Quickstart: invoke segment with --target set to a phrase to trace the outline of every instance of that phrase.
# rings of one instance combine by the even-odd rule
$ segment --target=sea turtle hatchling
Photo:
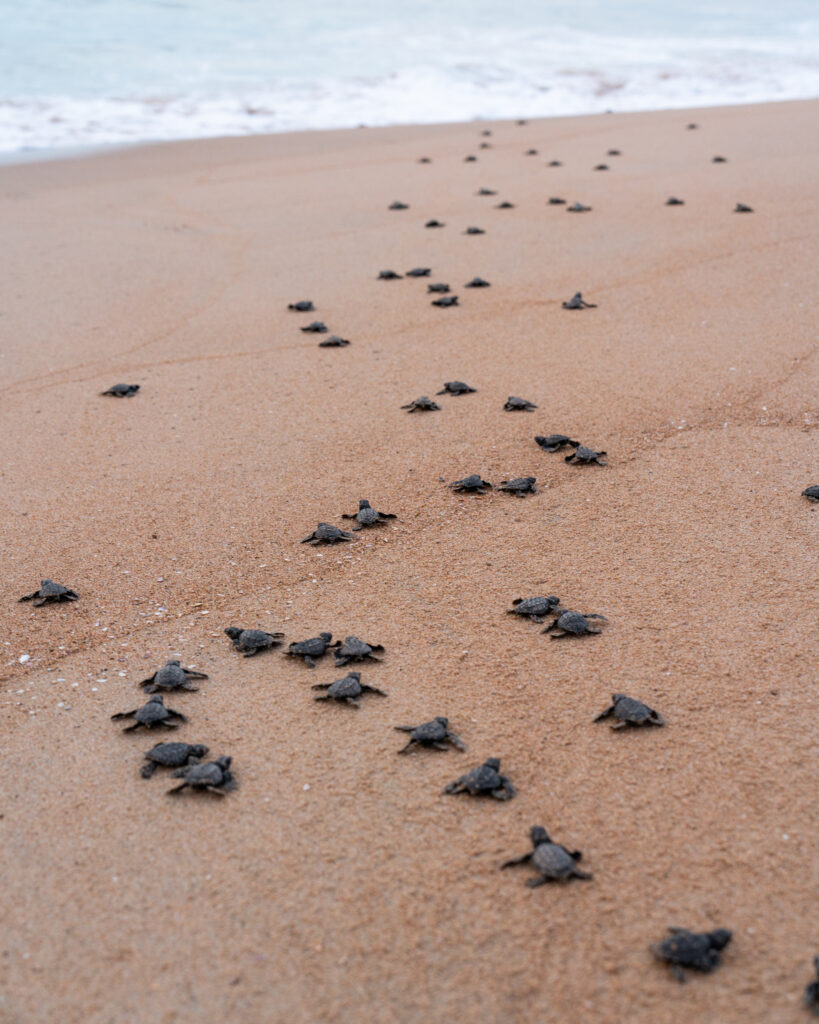
[[[679,206],[684,205],[684,201],[676,197],[670,196],[666,201],[665,205],[670,206]]]
[[[435,294],[446,294],[450,292],[450,288],[449,284],[443,283],[431,283],[427,285],[427,292]]]
[[[608,156],[618,156],[622,155],[620,150],[616,149],[610,149],[606,152]]]
[[[804,991],[803,998],[804,1005],[819,1017],[819,955],[813,959],[813,965],[815,973],[815,978],[808,983]]]
[[[573,212],[577,213],[584,212],[590,212],[592,208],[583,204],[578,201],[571,205],[566,207],[566,212]]]
[[[288,310],[299,312],[301,313],[314,311],[315,307],[311,300],[302,300],[288,304]]]
[[[406,754],[416,747],[432,747],[439,750],[447,750],[449,744],[464,752],[466,748],[460,738],[449,730],[448,718],[439,716],[430,721],[415,727],[411,726],[396,726],[395,729],[410,734],[410,738],[406,745],[397,752],[401,754]]]
[[[575,448],[579,447],[580,443],[565,435],[555,434],[545,436],[536,435],[534,439],[537,444],[544,450],[551,453],[556,452],[567,446]]]
[[[458,296],[454,295],[446,295],[441,298],[432,301],[431,305],[443,308],[453,307],[458,305]]]
[[[473,226],[469,226],[462,234],[469,235],[481,235],[485,233],[485,230],[479,227]]]
[[[445,382],[443,388],[435,394],[440,395],[446,394],[453,395],[461,395],[469,393],[476,393],[476,389],[461,381]]]
[[[158,767],[178,768],[185,767],[198,762],[208,754],[208,747],[200,744],[190,744],[179,742],[169,742],[156,745],[144,755],[147,761],[140,770],[140,775],[146,779],[151,778]]]
[[[594,166],[593,171],[607,171],[611,168],[606,164],[599,164]]]
[[[352,343],[348,340],[336,335],[331,335],[330,337],[317,343],[319,347],[347,347]]]
[[[133,397],[140,389],[140,384],[131,384],[119,383],[113,385],[105,391],[101,393],[102,396],[125,397]]]
[[[206,791],[223,797],[227,791],[235,788],[235,781],[229,769],[232,761],[231,757],[222,756],[211,762],[196,763],[180,768],[173,772],[173,777],[184,779],[182,783],[168,791],[168,795],[178,795],[187,788]]]
[[[406,277],[425,277],[431,275],[431,268],[425,267],[417,267],[406,272]]]
[[[402,275],[390,269],[386,269],[380,271],[377,278],[379,280],[391,280],[402,279]]]
[[[482,479],[479,474],[472,474],[460,480],[452,482],[448,485],[451,489],[457,492],[474,493],[483,493],[488,490],[492,490],[492,484]]]
[[[735,207],[733,211],[735,213],[750,213],[754,212],[752,207],[742,203],[737,202]]]
[[[351,534],[331,524],[324,522],[319,522],[315,531],[303,539],[300,543],[309,543],[314,546],[321,544],[333,544],[345,541],[350,541],[354,539]]]
[[[486,281],[486,280],[476,276],[464,285],[464,287],[469,288],[480,288],[491,287],[490,282]]]
[[[355,636],[347,636],[344,641],[334,653],[335,660],[337,666],[342,666],[352,661],[381,661],[373,655],[382,652],[386,649],[380,644],[372,645]]]
[[[580,636],[588,634],[599,634],[603,631],[591,627],[589,620],[593,619],[607,622],[606,617],[598,614],[585,614],[570,610],[560,612],[556,618],[541,632],[553,632],[552,640],[568,636]]]
[[[497,758],[489,758],[480,766],[472,770],[445,787],[443,793],[449,795],[465,793],[478,796],[490,796],[496,799],[505,801],[514,797],[516,792],[510,780],[499,773],[501,760]]]
[[[133,724],[125,727],[124,732],[130,732],[142,728],[150,729],[156,726],[172,729],[187,721],[186,715],[164,706],[164,697],[160,694],[154,694],[142,707],[126,712],[118,713],[111,716],[112,722],[127,719],[134,719]]]
[[[476,193],[477,196],[493,196],[497,194],[496,190],[494,190],[482,187]]]
[[[228,627],[223,631],[231,639],[236,650],[243,653],[245,657],[252,657],[264,650],[279,646],[284,639],[284,633],[280,632],[270,633],[256,629],[246,629],[239,627]]]
[[[732,939],[732,932],[723,928],[703,933],[692,932],[686,929],[673,927],[668,929],[671,935],[658,943],[652,944],[650,948],[655,957],[669,964],[674,977],[681,982],[686,982],[685,968],[708,973],[720,964],[722,952]]]
[[[548,161],[547,166],[552,167],[559,167],[563,165],[561,161],[555,159],[555,160]]]
[[[513,209],[515,208],[514,204],[508,201],[504,201],[496,205],[495,209]]]
[[[301,657],[306,665],[310,668],[315,668],[316,661],[324,656],[330,649],[340,646],[340,641],[332,642],[332,634],[328,632],[321,632],[318,636],[302,641],[291,643],[285,653],[290,656]]]
[[[322,690],[327,692],[323,695],[314,697],[315,701],[336,701],[355,708],[359,707],[357,700],[362,696],[369,693],[380,696],[388,696],[385,692],[377,688],[361,683],[361,675],[357,672],[351,672],[346,676],[330,684],[317,684],[312,686],[312,690]]]
[[[608,454],[604,451],[597,451],[580,444],[573,453],[564,457],[564,461],[568,462],[572,462],[577,465],[587,465],[591,464],[606,465],[607,463],[599,461]]]
[[[422,396],[407,404],[400,407],[412,413],[419,411],[435,411],[441,408],[435,401],[426,396]]]
[[[181,667],[179,659],[171,659],[151,676],[141,681],[139,685],[148,693],[155,693],[162,690],[166,691],[179,690],[197,691],[198,687],[192,685],[192,680],[208,678],[207,674]]]
[[[541,596],[535,596],[523,599],[519,598],[512,601],[513,607],[507,610],[507,614],[512,614],[527,617],[538,623],[542,623],[548,615],[557,615],[560,599],[556,596],[552,595],[547,597]]]
[[[723,163],[727,162],[727,158],[722,156],[718,155],[712,158],[712,163]]]
[[[529,156],[533,156],[538,155],[538,150],[533,148],[528,149],[530,150],[525,151],[524,155]]]
[[[392,211],[404,210],[409,209],[408,204],[396,200],[389,205],[388,209]]]
[[[309,324],[300,328],[301,331],[305,333],[328,333],[328,329],[324,323],[319,321],[314,321]]]
[[[519,497],[523,497],[527,494],[533,494],[537,493],[535,477],[522,477],[503,481],[498,485],[497,490],[508,492],[513,494]]]
[[[551,197],[547,200],[549,205],[566,205],[566,200],[562,198],[558,197]]]
[[[509,396],[503,406],[504,410],[509,411],[533,411],[538,408],[534,403],[516,396]]]
[[[441,228],[445,226],[445,224],[436,219],[430,219],[425,223],[424,228]]]
[[[640,726],[647,725],[664,726],[665,722],[659,713],[640,701],[622,694],[612,694],[612,705],[596,716],[594,723],[612,717],[616,720],[611,725],[612,729],[617,730],[631,726]]]
[[[525,854],[508,860],[501,864],[501,869],[526,863],[530,863],[537,870],[537,875],[527,880],[526,885],[531,889],[551,881],[561,881],[576,878],[583,880],[591,880],[593,875],[578,869],[577,864],[582,858],[582,851],[571,851],[562,845],[552,842],[546,829],[541,826],[532,826],[530,833],[533,849]]]
[[[801,496],[805,497],[812,502],[819,502],[819,485],[813,485],[806,488],[801,492]]]
[[[33,601],[35,607],[40,607],[46,604],[53,603],[69,602],[78,600],[79,596],[76,592],[63,586],[49,579],[43,579],[39,589],[30,594],[24,595],[19,599],[19,603]]]
[[[464,157],[464,161],[462,162],[476,162],[478,158],[474,155],[468,155]]]
[[[597,308],[596,304],[589,303],[582,299],[582,292],[578,292],[573,295],[571,299],[562,303],[562,308],[569,310],[575,310],[593,308]]]
[[[384,523],[391,519],[397,518],[395,514],[385,513],[375,510],[367,499],[361,499],[359,502],[359,508],[357,512],[353,514],[343,514],[342,518],[356,520],[358,525],[352,528],[354,533],[366,527],[369,527]]]

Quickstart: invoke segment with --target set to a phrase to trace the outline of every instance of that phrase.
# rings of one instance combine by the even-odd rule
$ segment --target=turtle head
[[[537,846],[550,841],[547,830],[541,826],[533,826],[530,830],[530,835],[533,846]]]
[[[242,632],[242,629],[237,627],[228,627],[223,631],[232,639],[237,639]]]
[[[189,745],[189,756],[198,758],[202,758],[206,756],[209,750],[207,746],[199,744],[194,745]]]
[[[41,580],[41,587],[44,588],[50,585],[53,585],[53,581],[49,579],[45,579]]]
[[[442,725],[444,728],[448,728],[448,718],[441,716],[436,716],[435,721]]]
[[[329,632],[321,632],[318,637],[326,643],[330,643],[332,639],[332,634]]]
[[[712,947],[718,950],[722,950],[728,945],[732,938],[732,931],[725,929],[718,929],[709,933],[709,937],[711,942]]]
[[[559,605],[560,601],[559,597],[553,595],[547,596],[547,601],[551,604],[555,605],[555,606]]]
[[[370,508],[370,502],[366,499],[361,499],[359,502],[359,510],[363,509]]]
[[[230,767],[232,761],[232,757],[228,756],[220,756],[215,762],[223,771],[227,771]]]
[[[613,705],[626,698],[626,694],[613,694],[612,699]]]
[[[166,666],[180,667],[181,663],[179,659],[171,659],[166,662]]]
[[[355,681],[360,683],[361,677],[361,672],[350,672],[347,677],[355,680]]]
[[[156,703],[164,706],[164,696],[161,694],[155,694],[149,697],[148,703]]]
[[[493,770],[498,771],[500,767],[500,759],[496,758],[490,758],[485,761],[484,766]]]

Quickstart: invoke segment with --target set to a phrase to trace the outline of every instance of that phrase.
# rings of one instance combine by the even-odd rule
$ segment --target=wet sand
[[[817,510],[799,492],[819,480],[817,456],[817,101],[751,107],[265,137],[155,146],[66,161],[0,168],[6,256],[0,310],[3,553],[0,840],[0,1020],[5,1024],[174,1024],[224,1022],[643,1024],[803,1022],[800,1000],[817,948]],[[165,699],[190,717],[175,737],[232,756],[240,788],[226,797],[167,798],[168,777],[139,778],[142,753],[166,735],[122,732],[108,717],[144,702],[137,683],[174,655],[210,675],[199,691]],[[362,668],[363,679],[389,693],[352,708],[313,703],[310,685],[341,677],[328,657],[314,671],[274,650],[245,661],[222,633],[229,624],[285,631],[288,643],[327,630],[384,644],[383,663]],[[680,987],[647,951],[669,925],[734,931],[720,969]],[[525,851],[533,823],[582,854],[594,881],[526,888],[527,867],[500,873],[500,862]],[[513,599],[541,593],[610,619],[601,636],[553,641],[536,624],[504,614]],[[399,519],[337,548],[299,545],[321,519],[341,526],[363,496]],[[440,795],[446,783],[493,755],[519,791],[508,804]],[[667,728],[617,733],[591,721],[616,691],[643,699],[666,718]],[[407,738],[392,728],[446,714],[469,750],[395,755]],[[444,484],[465,475],[538,477],[537,496],[455,495]],[[608,452],[608,467],[573,467],[532,440],[556,431]],[[432,308],[424,280],[376,281],[379,270],[424,266],[459,295],[459,308]],[[79,602],[40,609],[16,602],[47,576],[77,590]],[[478,393],[437,399],[442,411],[408,416],[399,406],[464,379]],[[297,328],[318,317],[353,344],[326,350]],[[132,400],[98,397],[118,380],[142,385]],[[537,403],[534,414],[502,411],[509,394]],[[560,306],[578,290],[598,308],[569,312]],[[584,215],[546,204],[550,195],[592,206]],[[316,314],[288,313],[288,302],[313,299]],[[462,289],[477,274],[492,287]]]

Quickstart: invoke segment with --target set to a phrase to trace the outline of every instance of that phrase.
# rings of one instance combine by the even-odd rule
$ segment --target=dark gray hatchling
[[[39,589],[30,594],[24,596],[19,599],[19,603],[33,601],[35,607],[40,607],[46,604],[52,603],[71,602],[79,599],[79,595],[74,591],[49,579],[43,579]]]
[[[499,773],[500,760],[496,758],[489,758],[483,764],[446,786],[442,793],[449,795],[465,793],[478,796],[490,796],[498,800],[504,801],[513,798],[516,792],[509,779]]]
[[[481,187],[476,194],[478,196],[492,196],[497,194],[495,190],[490,189]]]
[[[670,936],[658,943],[653,944],[649,947],[656,958],[669,964],[673,975],[679,982],[687,981],[684,968],[708,973],[720,964],[722,952],[732,939],[732,931],[724,929],[717,929],[711,932],[701,933],[692,932],[682,928],[669,928]]]
[[[819,955],[812,960],[816,977],[808,983],[804,991],[803,1000],[806,1007],[811,1010],[815,1015],[819,1016]]]
[[[464,232],[465,235],[481,235],[485,233],[485,230],[474,226],[469,226]]]
[[[578,292],[573,295],[571,299],[562,303],[562,308],[569,310],[576,310],[592,308],[597,308],[596,304],[589,303],[582,299],[582,292]]]
[[[632,726],[642,726],[647,725],[664,726],[665,722],[659,713],[640,701],[622,694],[612,694],[612,705],[596,716],[593,721],[597,722],[612,717],[616,720],[611,724],[611,728],[616,730]]]
[[[547,200],[549,205],[566,205],[566,200],[562,198],[558,197],[551,197]]]
[[[391,280],[402,279],[402,275],[390,269],[379,271],[377,279],[382,280]]]
[[[452,482],[448,485],[451,489],[457,492],[472,493],[484,493],[488,490],[492,490],[492,484],[484,480],[477,474],[472,474],[460,480]]]
[[[481,278],[476,276],[464,285],[464,287],[469,288],[483,288],[491,286],[489,282]]]
[[[181,784],[168,791],[168,795],[178,795],[187,788],[209,792],[219,796],[224,796],[226,792],[235,788],[236,784],[230,769],[232,757],[222,756],[211,762],[197,763],[180,768],[173,772],[173,776],[184,780]]]
[[[447,394],[454,395],[461,395],[469,393],[476,393],[476,389],[461,381],[453,381],[449,382],[445,382],[443,388],[435,394],[440,395]]]
[[[417,267],[406,272],[406,276],[416,278],[429,276],[431,272],[431,268],[425,267]]]
[[[314,321],[307,325],[300,328],[301,331],[307,333],[328,333],[328,329],[324,323],[319,321]]]
[[[285,653],[290,656],[301,657],[306,665],[310,668],[315,668],[316,661],[323,657],[330,649],[340,646],[340,641],[332,642],[332,634],[328,632],[322,632],[316,637],[302,641],[291,643]]]
[[[524,497],[528,494],[533,494],[537,493],[535,477],[522,477],[503,481],[496,489],[511,493],[519,497]]]
[[[389,205],[388,209],[392,211],[403,210],[409,209],[409,205],[400,201],[394,201]]]
[[[533,826],[530,831],[533,850],[518,857],[510,859],[501,864],[501,869],[526,863],[530,863],[537,870],[537,875],[527,880],[526,885],[531,889],[552,881],[564,881],[573,878],[584,880],[591,880],[593,876],[576,867],[582,858],[582,851],[572,851],[561,845],[552,842],[546,829],[540,826]]]
[[[606,171],[610,169],[607,164],[599,164],[594,166],[593,171]]]
[[[579,445],[573,453],[564,457],[564,461],[568,462],[572,462],[576,465],[587,465],[591,464],[604,465],[607,463],[599,461],[607,455],[606,451],[598,451],[582,445]]]
[[[330,337],[317,343],[319,347],[347,347],[352,343],[348,340],[336,335],[331,335]]]
[[[358,700],[361,696],[369,693],[380,696],[388,696],[385,692],[377,688],[361,683],[361,675],[357,672],[351,672],[346,676],[330,684],[316,684],[311,689],[327,691],[324,695],[315,697],[315,701],[336,701],[355,708],[359,707]]]
[[[601,634],[601,630],[592,627],[589,620],[593,619],[608,622],[604,616],[597,614],[584,614],[574,611],[569,610],[559,613],[557,618],[550,623],[542,632],[544,633],[553,632],[552,640],[568,636],[580,636],[588,634]]]
[[[133,397],[140,389],[140,385],[136,384],[131,384],[119,383],[112,386],[100,394],[103,396],[124,397]]]
[[[321,544],[333,544],[345,541],[350,541],[354,539],[351,534],[331,524],[320,522],[317,526],[316,530],[307,537],[303,539],[300,543],[309,543],[314,546]]]
[[[299,312],[301,313],[314,311],[315,307],[311,300],[301,300],[288,305],[288,310]]]
[[[684,201],[676,197],[672,197],[667,198],[665,205],[670,206],[679,206],[684,205]]]
[[[393,727],[397,730],[410,734],[410,738],[406,745],[397,752],[400,754],[405,754],[418,747],[430,747],[440,750],[448,750],[450,745],[464,752],[466,748],[460,738],[449,730],[448,718],[439,716],[432,720],[415,727],[409,726],[403,726]]]
[[[402,409],[406,409],[411,413],[419,411],[435,411],[441,408],[435,401],[426,396],[422,396],[405,405],[401,406]]]
[[[560,602],[559,598],[553,595],[548,597],[536,596],[524,599],[517,598],[512,602],[513,607],[507,610],[507,614],[512,614],[527,617],[538,623],[543,622],[548,615],[559,614],[557,610]]]
[[[140,775],[146,779],[151,778],[158,767],[179,768],[188,766],[198,762],[208,754],[208,747],[200,744],[191,745],[179,742],[158,743],[144,755],[147,761],[140,770]]]
[[[515,209],[514,204],[508,201],[504,201],[496,205],[495,209]]]
[[[231,640],[236,650],[243,653],[245,657],[252,657],[264,650],[279,646],[284,639],[284,632],[269,633],[256,629],[244,629],[240,627],[228,627],[223,631]]]
[[[575,202],[575,203],[571,205],[566,207],[566,212],[573,212],[577,213],[584,212],[589,212],[592,208],[583,204],[579,202]]]
[[[386,649],[380,644],[372,645],[355,636],[348,636],[334,654],[336,665],[342,666],[352,661],[380,661],[381,659],[374,657],[374,653],[381,653]]]
[[[427,285],[427,292],[437,294],[446,294],[450,292],[450,285],[440,282],[438,283],[431,283]]]
[[[813,485],[808,487],[801,492],[801,495],[805,497],[812,502],[819,502],[819,485]]]
[[[125,712],[112,715],[110,720],[115,721],[127,719],[134,719],[134,723],[126,727],[123,731],[128,732],[143,728],[151,729],[157,726],[174,729],[181,723],[187,722],[187,716],[164,705],[164,697],[160,694],[155,694],[142,707]]]
[[[165,665],[151,676],[143,680],[139,684],[147,693],[154,693],[162,690],[167,691],[180,690],[197,691],[198,687],[192,685],[192,680],[209,678],[206,674],[181,667],[180,661],[176,659],[167,660]]]
[[[441,228],[445,226],[445,224],[436,219],[431,219],[424,224],[425,228]]]
[[[351,514],[342,514],[342,518],[355,520],[358,524],[353,528],[353,532],[359,531],[364,528],[378,525],[386,522],[389,520],[397,518],[395,514],[379,512],[372,507],[367,499],[360,499],[358,512]]]
[[[453,307],[458,305],[458,295],[446,295],[438,299],[432,301],[431,305],[443,308]]]
[[[733,211],[733,212],[738,213],[750,213],[754,212],[751,207],[738,201]]]
[[[548,162],[546,166],[553,167],[558,167],[563,166],[562,162],[558,160],[555,159]]]
[[[538,408],[535,404],[516,396],[509,396],[503,407],[505,411],[533,411]]]
[[[720,155],[712,157],[712,163],[723,163],[727,162],[727,158]]]
[[[551,453],[557,452],[566,446],[576,448],[580,446],[579,442],[573,440],[565,435],[553,434],[545,436],[538,435],[534,438],[537,444],[544,450]]]

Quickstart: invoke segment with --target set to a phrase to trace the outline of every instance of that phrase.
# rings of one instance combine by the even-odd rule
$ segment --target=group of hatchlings
[[[236,786],[229,755],[206,761],[207,745],[163,741],[147,751],[140,773],[147,780],[160,768],[172,768],[172,776],[181,781],[167,792],[174,796],[188,789],[223,796]],[[124,732],[155,728],[172,729],[187,721],[186,715],[165,705],[165,693],[182,690],[197,690],[194,681],[209,678],[203,673],[182,666],[179,660],[171,660],[139,684],[150,696],[143,706],[111,716],[114,721],[129,720]],[[667,937],[650,947],[655,956],[669,964],[674,976],[684,982],[686,968],[708,973],[716,967],[733,935],[724,928],[702,933],[672,927]],[[546,829],[539,825],[530,828],[531,849],[500,864],[501,869],[527,864],[536,872],[526,883],[531,889],[552,881],[590,880],[593,876],[579,867],[583,854],[553,841]],[[562,608],[556,596],[537,596],[513,600],[509,613],[540,623],[552,618],[544,630],[555,638],[599,634],[592,621],[608,621],[601,615]],[[352,662],[375,662],[384,648],[351,635],[335,643],[329,631],[289,645],[285,654],[302,659],[310,668],[332,651],[337,668]],[[486,796],[505,801],[515,797],[514,784],[500,772],[500,759],[490,758],[446,786],[443,793]],[[464,743],[450,728],[447,717],[440,716],[416,726],[395,726],[409,738],[398,754],[406,754],[416,748],[466,750]],[[361,499],[357,512],[341,516],[356,523],[351,533],[323,521],[302,543],[331,544],[354,540],[352,533],[388,522],[397,516],[375,510],[367,499]],[[665,725],[660,713],[626,694],[613,694],[612,703],[593,720],[612,719],[611,729]],[[359,671],[351,671],[333,682],[313,685],[316,701],[335,702],[356,709],[362,696],[387,696],[383,690],[363,682]],[[565,435],[535,436],[536,444],[549,453],[572,448],[565,461],[577,465],[604,465],[605,453],[585,446]],[[237,650],[247,658],[283,644],[284,634],[229,626],[225,631]],[[77,592],[45,579],[38,590],[19,599],[37,605],[78,600]],[[481,494],[494,488],[491,483],[474,474],[448,484],[454,492]],[[503,481],[495,488],[522,497],[536,492],[536,477],[521,477]],[[816,978],[804,989],[805,1004],[819,1015],[819,959],[814,960]],[[402,407],[411,413],[440,410],[439,404],[425,395]],[[474,393],[476,389],[461,381],[449,381],[436,394],[457,396]],[[532,412],[538,407],[525,399],[510,395],[503,410]],[[102,394],[118,397],[133,397],[140,385],[116,384]],[[595,308],[578,293],[562,305],[567,309]],[[309,299],[289,305],[294,312],[311,312],[315,307]],[[350,342],[335,335],[320,343],[324,347],[344,347]],[[819,486],[808,486],[801,494],[812,502],[819,502]],[[327,334],[326,326],[318,320],[301,329],[307,332]],[[428,277],[430,268],[417,268],[406,273],[408,277]],[[390,280],[401,278],[392,271],[381,271],[380,279]],[[476,277],[467,287],[488,287],[488,282]],[[447,285],[430,285],[429,292],[449,292]],[[457,304],[455,296],[434,303],[441,306]]]

